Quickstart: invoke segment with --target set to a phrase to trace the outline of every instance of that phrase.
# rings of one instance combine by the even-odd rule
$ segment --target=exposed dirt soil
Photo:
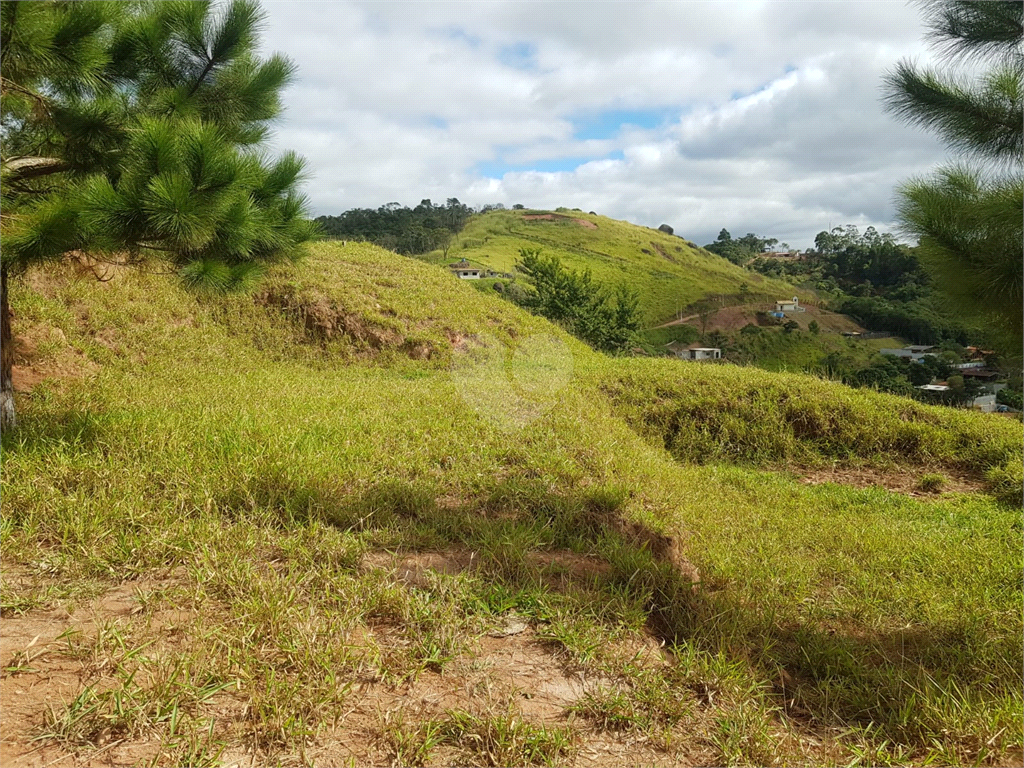
[[[786,313],[785,321],[794,320],[802,330],[806,330],[812,320],[817,322],[822,332],[830,333],[853,332],[865,332],[864,328],[847,316],[808,305],[805,312]],[[707,331],[719,330],[725,332],[734,332],[749,324],[758,325],[757,311],[769,311],[768,305],[737,305],[721,308],[708,319]],[[698,314],[693,314],[670,322],[658,327],[668,327],[685,323],[691,323],[698,319]]]
[[[540,638],[535,627],[511,615],[494,630],[469,640],[469,650],[439,672],[426,671],[397,683],[376,679],[354,680],[340,713],[310,738],[303,754],[283,758],[284,764],[343,765],[392,765],[396,757],[383,734],[387,725],[401,723],[411,727],[426,720],[442,718],[453,709],[483,716],[514,712],[517,718],[538,726],[572,728],[577,749],[565,764],[586,766],[710,764],[715,753],[693,744],[672,752],[633,735],[601,732],[568,711],[582,696],[612,682],[569,663],[557,646]],[[0,728],[0,765],[5,767],[52,768],[56,766],[171,764],[166,744],[153,734],[96,736],[93,741],[74,748],[41,736],[47,728],[48,712],[60,713],[90,685],[99,690],[115,687],[115,680],[103,672],[109,661],[94,651],[82,652],[105,628],[116,627],[127,636],[151,638],[146,654],[165,647],[187,648],[191,629],[202,619],[223,610],[223,605],[184,609],[146,611],[142,595],[153,590],[183,588],[187,579],[182,571],[150,579],[97,588],[99,595],[3,614],[0,642],[0,696],[4,712]],[[228,744],[219,761],[222,766],[254,766],[266,763],[246,740],[246,704],[238,694],[225,692],[202,704],[202,716],[214,718],[216,735]],[[385,552],[368,553],[361,567],[384,569],[411,585],[429,582],[430,572],[451,574],[472,567],[472,553],[464,549],[396,556]],[[588,578],[608,567],[600,561],[569,552],[543,552],[531,556],[555,578]],[[52,578],[20,567],[2,568],[4,600],[56,583]],[[618,648],[624,655],[654,665],[667,663],[660,643],[650,636]],[[356,630],[351,641],[385,650],[398,636],[386,626]],[[467,758],[451,747],[442,746],[432,751],[428,765],[460,764]]]
[[[548,221],[561,220],[569,220],[585,228],[597,230],[598,228],[597,224],[587,220],[558,214],[527,214],[522,216],[523,221],[548,220]]]
[[[657,253],[666,259],[672,262],[677,263],[678,259],[666,252],[657,242],[651,241],[650,243]]]
[[[44,380],[64,381],[87,377],[99,370],[99,366],[87,358],[85,354],[69,345],[63,331],[46,323],[39,323],[20,330],[14,339],[15,354],[12,369],[13,388],[18,392],[28,392]]]
[[[396,350],[415,360],[429,360],[436,351],[429,342],[409,340],[399,331],[361,316],[314,292],[299,294],[287,291],[266,290],[256,295],[255,300],[258,305],[281,310],[293,317],[302,328],[302,340],[307,343],[322,344],[338,338],[346,337],[358,347],[364,355],[372,355],[382,350]]]
[[[142,608],[136,596],[142,591],[165,588],[180,581],[180,577],[168,574],[163,577],[124,583],[110,588],[93,599],[63,601],[20,613],[4,612],[0,625],[0,703],[3,715],[0,721],[0,767],[48,768],[52,766],[133,765],[149,762],[158,753],[159,744],[143,738],[136,743],[99,736],[92,750],[75,754],[50,741],[37,739],[46,726],[48,713],[60,711],[82,693],[86,680],[99,687],[110,687],[101,674],[97,675],[97,659],[82,653],[83,642],[96,637],[101,628],[119,623],[146,622],[159,634],[174,635],[177,627],[193,617],[178,611],[159,611],[146,618],[141,617]],[[49,578],[5,565],[1,570],[4,599],[29,587],[52,582]]]
[[[802,483],[814,485],[832,483],[851,486],[857,488],[881,487],[891,491],[914,497],[932,497],[946,493],[980,493],[986,490],[985,481],[979,477],[942,468],[908,468],[895,471],[864,468],[829,468],[819,470],[801,471],[797,473]],[[945,479],[937,490],[925,490],[920,487],[921,478],[926,474],[939,474]]]

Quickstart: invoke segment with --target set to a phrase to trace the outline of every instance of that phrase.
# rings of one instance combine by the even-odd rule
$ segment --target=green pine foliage
[[[96,259],[134,265],[157,259],[192,287],[220,290],[249,285],[267,263],[298,256],[317,230],[307,219],[305,198],[297,191],[304,163],[292,153],[273,160],[262,151],[270,126],[281,111],[280,92],[293,75],[293,66],[284,56],[257,57],[262,12],[252,0],[235,0],[221,7],[209,2],[6,2],[0,10],[2,154],[2,294],[0,298],[4,345],[11,346],[10,314],[7,308],[7,278],[34,263],[78,250]],[[10,355],[3,356],[0,390],[0,421],[5,429],[14,425]]]
[[[1021,172],[1024,149],[1024,4],[1016,0],[985,2],[941,0],[927,4],[931,18],[930,39],[947,55],[947,71],[924,69],[903,61],[885,78],[888,109],[901,120],[935,131],[961,159],[929,178],[908,180],[899,190],[898,212],[905,232],[920,239],[919,257],[950,304],[963,314],[989,322],[1001,333],[1004,347],[1019,356],[1024,337],[1021,315],[1024,292],[1024,176]],[[972,79],[954,69],[956,64],[986,67],[979,77]]]
[[[190,283],[224,287],[247,280],[261,263],[296,254],[296,247],[310,238],[314,231],[305,216],[305,201],[297,190],[303,163],[292,154],[269,160],[259,150],[281,108],[279,93],[293,75],[292,63],[279,55],[260,60],[255,54],[262,15],[255,2],[237,0],[218,10],[211,2],[110,4],[104,3],[5,3],[3,14],[3,93],[4,269],[17,271],[30,263],[77,249],[130,261],[156,257],[167,260]]]

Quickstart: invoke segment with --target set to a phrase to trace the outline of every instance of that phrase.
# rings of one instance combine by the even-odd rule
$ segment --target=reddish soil
[[[785,321],[793,320],[805,331],[812,320],[816,321],[823,332],[839,333],[846,331],[854,331],[861,332],[865,330],[849,317],[816,307],[807,306],[804,313],[787,313]],[[735,305],[721,308],[710,317],[707,327],[708,331],[717,330],[725,332],[734,332],[749,324],[758,325],[757,311],[770,311],[768,305]],[[685,323],[699,324],[699,317],[696,313],[664,324],[658,327],[668,327]]]
[[[602,732],[567,711],[583,695],[615,682],[579,668],[553,644],[538,637],[536,627],[510,613],[494,630],[469,640],[469,650],[439,672],[424,671],[414,678],[390,683],[370,675],[355,680],[334,720],[324,722],[299,755],[281,755],[273,764],[347,765],[392,765],[395,756],[381,732],[384,725],[402,723],[409,727],[428,719],[442,719],[451,708],[486,717],[514,712],[517,718],[539,725],[572,728],[578,750],[565,764],[588,766],[708,764],[715,756],[699,741],[674,753],[627,734]],[[0,647],[0,697],[4,706],[0,727],[0,766],[43,768],[101,765],[171,764],[160,734],[149,731],[133,736],[103,736],[74,749],[48,739],[39,740],[49,711],[60,712],[89,685],[104,689],[116,684],[107,671],[109,661],[89,643],[104,627],[117,626],[128,636],[141,631],[156,644],[146,650],[184,648],[194,630],[224,608],[219,605],[198,605],[191,609],[144,610],[138,595],[156,589],[188,589],[184,572],[109,587],[96,598],[56,603],[18,613],[5,612]],[[254,751],[247,737],[246,703],[237,692],[219,694],[201,706],[201,716],[215,718],[215,736],[228,744],[219,761],[224,766],[256,766],[268,763],[262,753]],[[397,556],[384,552],[368,553],[361,566],[365,569],[382,569],[409,585],[427,585],[433,573],[456,573],[473,567],[474,554],[464,548]],[[602,561],[570,552],[540,552],[529,555],[556,585],[572,579],[589,579],[608,568]],[[609,645],[609,653],[653,666],[668,663],[661,642],[646,636]],[[3,568],[3,592],[7,601],[55,584],[52,579],[19,567]],[[389,627],[356,628],[350,638],[354,645],[389,652],[405,641]],[[430,765],[464,764],[466,754],[446,745],[431,752]],[[70,632],[79,639],[74,645],[66,639]]]
[[[95,749],[80,754],[69,752],[52,742],[35,740],[45,726],[47,712],[58,712],[80,694],[87,680],[101,688],[109,685],[96,666],[98,660],[71,648],[75,642],[95,637],[102,626],[140,621],[141,606],[136,598],[137,591],[165,588],[177,582],[177,577],[169,575],[118,585],[77,607],[73,602],[34,609],[18,614],[3,613],[0,640],[0,699],[3,715],[0,725],[0,765],[6,767],[47,768],[51,766],[134,765],[148,763],[158,752],[159,744],[142,738],[137,744],[98,737]],[[26,569],[3,567],[3,588],[5,597],[49,580],[30,574]],[[147,620],[159,633],[175,634],[177,626],[192,618],[178,611],[159,611]]]
[[[598,230],[597,224],[587,220],[572,217],[559,214],[526,214],[521,217],[525,221],[548,220],[548,221],[561,220],[570,220],[579,225],[585,228]]]
[[[798,472],[801,482],[812,485],[827,483],[847,485],[857,488],[881,487],[891,491],[914,497],[929,498],[945,493],[977,493],[985,491],[985,483],[981,478],[963,473],[952,472],[943,468],[936,469],[924,468],[893,470],[888,471],[868,468],[829,468],[817,470],[802,470]],[[936,491],[924,491],[919,487],[920,479],[925,474],[940,474],[946,479],[941,488]]]
[[[100,367],[87,358],[84,353],[70,346],[62,330],[44,323],[40,323],[20,330],[14,340],[15,352],[12,370],[13,385],[17,392],[27,392],[45,380],[61,381],[81,378],[95,373]]]

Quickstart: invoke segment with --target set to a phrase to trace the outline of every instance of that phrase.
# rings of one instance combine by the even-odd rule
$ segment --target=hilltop
[[[448,253],[448,261],[464,258],[495,272],[513,273],[521,248],[541,248],[546,255],[559,257],[566,266],[578,270],[589,269],[596,280],[610,287],[624,283],[638,291],[645,320],[649,325],[657,325],[672,318],[693,303],[710,296],[721,297],[724,304],[765,303],[793,295],[794,288],[787,283],[750,272],[682,238],[657,230],[589,213],[559,209],[558,211],[510,210],[491,211],[471,217]],[[431,254],[436,261],[442,257],[440,250]]]
[[[160,274],[117,272],[101,283],[79,261],[33,271],[11,288],[18,323],[19,431],[3,437],[2,763],[340,764],[491,765],[1012,763],[1021,759],[1021,426],[998,417],[935,407],[805,376],[599,355],[558,328],[431,265],[364,244],[318,243],[302,264],[274,269],[252,295],[192,294]],[[526,239],[505,229],[485,244],[499,270]],[[704,256],[679,240],[679,259],[673,282],[703,273]],[[709,258],[705,288],[717,291],[740,285],[738,273]],[[677,239],[622,224],[618,242],[642,235],[668,251]],[[581,234],[615,230],[617,222],[573,213]],[[538,234],[554,243],[576,230],[556,219]],[[515,224],[516,212],[471,221],[464,240],[483,222]],[[618,256],[593,261],[621,275]]]

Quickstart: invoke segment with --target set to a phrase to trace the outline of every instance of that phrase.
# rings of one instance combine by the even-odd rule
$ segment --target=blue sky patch
[[[527,70],[537,70],[536,53],[536,47],[532,44],[524,42],[520,42],[500,47],[498,51],[498,59],[501,63],[514,69]]]
[[[509,163],[502,160],[484,161],[476,164],[472,169],[481,176],[488,178],[501,179],[507,173],[532,171],[548,173],[565,172],[570,172],[587,163],[597,160],[621,160],[625,158],[621,151],[615,151],[603,157],[581,157],[577,156],[540,160],[528,163]]]
[[[440,32],[450,39],[464,42],[470,47],[475,49],[479,47],[481,42],[481,37],[469,33],[463,29],[456,27],[447,27]]]
[[[752,96],[765,91],[774,83],[781,78],[775,78],[762,85],[746,93],[737,91],[732,92],[731,97],[731,101],[737,101],[746,97]],[[783,76],[796,71],[797,67],[788,64],[784,69]]]
[[[660,109],[610,110],[591,115],[572,118],[575,126],[574,138],[579,140],[602,139],[609,139],[617,136],[625,124],[647,129],[657,128],[677,116],[681,110]]]

